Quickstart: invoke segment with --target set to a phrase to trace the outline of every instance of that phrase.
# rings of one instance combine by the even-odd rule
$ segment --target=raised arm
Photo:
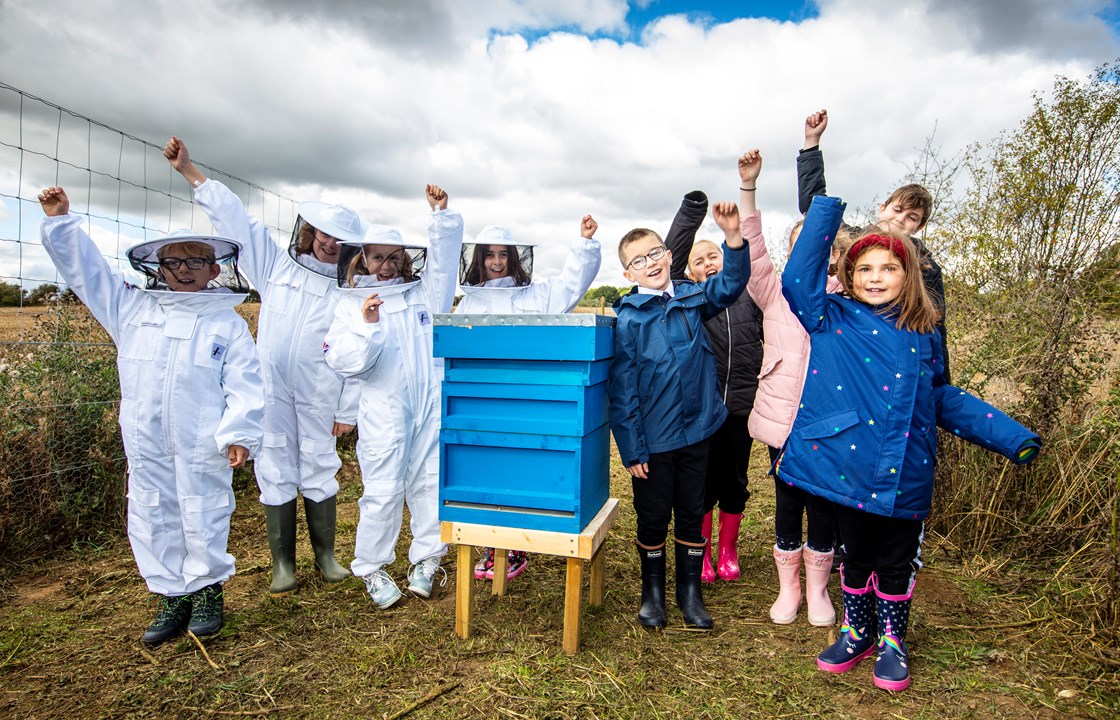
[[[266,282],[277,259],[284,250],[273,241],[268,229],[260,220],[249,215],[243,203],[228,187],[216,180],[208,180],[191,159],[186,145],[180,138],[172,136],[163,149],[163,153],[169,164],[191,184],[195,201],[207,215],[218,234],[239,241],[242,246],[238,259],[239,268],[259,292],[266,291]]]
[[[448,209],[448,194],[437,185],[428,184],[424,190],[431,211],[427,226],[430,246],[421,282],[428,307],[431,312],[442,313],[450,312],[457,283],[458,262],[463,240],[464,222],[460,213]]]
[[[760,214],[757,208],[757,189],[762,166],[762,158],[758,149],[753,149],[742,154],[738,161],[738,167],[740,179],[740,234],[749,246],[751,267],[747,290],[754,301],[761,309],[771,305],[781,296],[780,283],[773,264],[769,256],[762,230]]]
[[[827,127],[828,119],[827,111],[823,109],[809,115],[805,120],[804,131],[804,145],[797,158],[797,168],[799,211],[803,214],[807,212],[813,197],[827,194],[824,170],[823,156],[819,147],[821,137]]]
[[[723,271],[709,278],[701,284],[707,302],[700,312],[705,320],[713,316],[736,301],[744,290],[750,275],[750,251],[744,241],[740,231],[740,219],[737,206],[730,202],[720,202],[712,205],[712,213],[716,222],[725,234]]]
[[[109,333],[115,343],[119,344],[121,319],[130,307],[142,302],[142,292],[125,283],[123,277],[113,272],[91,239],[81,227],[81,217],[69,214],[70,203],[62,187],[49,187],[40,193],[39,200],[46,216],[41,225],[41,237],[44,247],[64,280],[86,305],[97,320]]]
[[[686,270],[688,266],[688,260],[697,232],[702,225],[708,209],[708,198],[701,190],[695,190],[686,194],[665,238],[665,245],[672,253],[672,260],[670,268],[670,277],[674,282],[687,280]]]
[[[828,268],[832,243],[839,228],[846,205],[840,198],[819,196],[814,198],[805,219],[803,227],[783,273],[781,281],[783,295],[789,303],[791,309],[808,333],[812,333],[819,327],[823,316],[827,292]]]
[[[590,214],[582,218],[580,225],[581,241],[572,247],[559,276],[544,281],[548,295],[544,310],[547,313],[568,313],[576,306],[598,274],[601,264],[601,249],[599,241],[593,237],[599,226]]]

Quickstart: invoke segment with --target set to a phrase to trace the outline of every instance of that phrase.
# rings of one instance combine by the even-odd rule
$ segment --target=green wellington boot
[[[336,561],[334,553],[335,549],[336,521],[336,497],[333,496],[321,502],[315,502],[304,497],[304,505],[310,540],[313,548],[317,566],[324,580],[332,583],[341,581],[351,576],[351,572]]]
[[[272,580],[268,591],[272,597],[281,597],[295,592],[298,586],[295,574],[296,536],[296,499],[279,506],[264,505],[267,529],[268,540],[272,558]]]

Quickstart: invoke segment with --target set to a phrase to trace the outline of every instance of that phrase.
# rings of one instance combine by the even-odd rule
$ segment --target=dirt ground
[[[476,582],[476,631],[466,641],[455,636],[454,553],[444,560],[449,582],[431,601],[408,597],[387,612],[375,609],[356,578],[328,586],[316,577],[301,521],[299,556],[300,592],[275,601],[267,596],[269,561],[262,513],[252,486],[240,487],[230,540],[239,572],[225,586],[227,615],[224,631],[197,644],[187,637],[147,650],[137,640],[155,610],[123,537],[60,550],[56,558],[33,567],[5,568],[0,585],[0,718],[192,718],[203,717],[552,718],[739,717],[986,718],[1117,717],[1120,707],[1116,669],[1087,662],[1064,626],[1052,617],[1041,616],[1034,600],[1015,588],[1032,586],[1022,575],[1006,570],[1002,583],[972,578],[931,539],[926,545],[927,568],[920,575],[909,638],[914,685],[903,693],[889,694],[872,687],[870,661],[841,676],[817,671],[814,656],[835,637],[836,628],[813,628],[801,616],[793,626],[774,626],[766,615],[777,589],[771,552],[773,492],[758,451],[741,539],[743,579],[706,588],[706,600],[717,625],[713,633],[688,632],[672,606],[670,628],[653,634],[636,623],[639,587],[629,483],[614,467],[611,493],[621,498],[623,510],[606,544],[606,595],[601,608],[584,607],[581,652],[571,657],[561,653],[564,560],[538,555],[502,598],[489,594],[489,583]],[[341,474],[338,557],[351,558],[360,481],[351,458]],[[407,567],[407,522],[391,572],[402,585]]]

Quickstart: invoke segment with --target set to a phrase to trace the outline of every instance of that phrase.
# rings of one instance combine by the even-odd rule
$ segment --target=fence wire
[[[0,82],[0,560],[34,556],[51,548],[123,529],[125,462],[117,421],[119,395],[114,348],[107,334],[68,290],[43,248],[38,231],[43,215],[36,195],[51,184],[64,187],[71,202],[71,213],[83,216],[83,226],[113,269],[131,281],[142,282],[124,256],[130,246],[183,227],[206,234],[214,231],[205,214],[194,205],[189,186],[162,158],[162,144],[152,143]],[[277,238],[288,238],[296,218],[296,201],[211,166],[196,163],[210,176],[229,186]],[[246,315],[254,331],[256,312],[250,307]]]

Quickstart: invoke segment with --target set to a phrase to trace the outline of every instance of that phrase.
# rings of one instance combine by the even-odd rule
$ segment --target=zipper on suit
[[[163,422],[165,446],[167,452],[174,454],[173,431],[171,426],[173,415],[171,407],[172,393],[172,387],[175,377],[177,376],[175,362],[180,344],[182,341],[178,339],[172,339],[169,351],[163,401]]]

